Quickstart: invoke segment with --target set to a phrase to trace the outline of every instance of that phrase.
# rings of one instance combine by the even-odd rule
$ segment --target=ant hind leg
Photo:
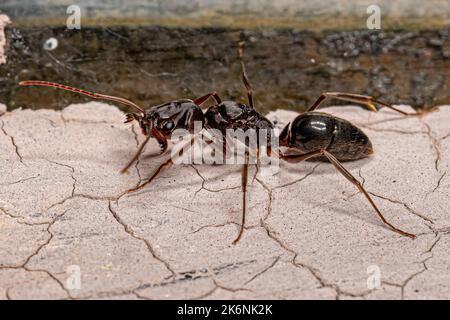
[[[416,236],[413,234],[404,231],[396,227],[387,221],[372,199],[369,194],[364,188],[360,182],[339,162],[340,161],[325,149],[319,149],[311,152],[299,155],[280,155],[282,159],[286,160],[288,162],[293,163],[297,163],[308,159],[315,156],[321,155],[325,156],[334,167],[348,180],[358,188],[360,192],[362,192],[368,201],[382,221],[382,222],[388,226],[394,231],[405,236],[407,236],[414,239]]]
[[[404,115],[409,116],[419,116],[423,115],[423,112],[405,112],[389,104],[379,100],[375,99],[370,96],[349,93],[337,92],[326,92],[321,94],[317,100],[308,108],[306,112],[312,111],[318,108],[321,103],[328,98],[334,98],[338,100],[357,103],[366,105],[373,111],[378,111],[377,107],[380,108],[385,107]]]

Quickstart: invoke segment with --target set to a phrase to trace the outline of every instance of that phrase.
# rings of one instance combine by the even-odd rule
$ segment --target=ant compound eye
[[[172,120],[168,120],[166,121],[162,124],[162,128],[165,130],[169,131],[173,129],[174,127],[174,122]]]

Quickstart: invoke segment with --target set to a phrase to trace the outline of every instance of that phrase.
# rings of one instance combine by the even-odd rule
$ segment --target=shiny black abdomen
[[[329,114],[318,112],[309,112],[300,115],[292,121],[288,145],[297,148],[303,153],[308,152],[323,148],[330,152],[340,161],[347,161],[360,159],[368,156],[372,151],[372,145],[368,137],[358,128],[348,121]],[[320,157],[315,160],[323,160]]]

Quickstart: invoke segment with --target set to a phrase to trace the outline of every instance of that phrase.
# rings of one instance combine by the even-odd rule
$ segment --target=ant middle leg
[[[280,155],[281,158],[286,161],[292,163],[297,163],[308,159],[315,156],[321,155],[325,156],[344,177],[357,187],[360,192],[362,192],[384,224],[388,226],[394,231],[405,236],[415,239],[415,235],[402,230],[396,227],[387,221],[368,193],[359,181],[340,163],[338,159],[325,149],[320,149],[318,150],[299,155]]]
[[[249,152],[246,148],[244,160],[244,164],[242,168],[241,181],[241,189],[243,194],[242,201],[242,219],[241,223],[240,230],[237,237],[233,242],[233,244],[236,244],[240,239],[243,233],[245,225],[246,216],[246,212],[247,198],[246,199],[247,193],[248,169],[249,165]]]
[[[197,105],[199,106],[202,104],[209,98],[212,96],[214,99],[217,105],[221,103],[221,100],[219,96],[216,92],[212,92],[207,94],[206,94],[192,101]]]
[[[242,79],[245,86],[248,99],[249,105],[252,109],[254,107],[253,100],[253,92],[247,75],[246,72],[245,64],[243,58],[243,53],[245,45],[245,41],[242,41],[238,43],[238,54],[241,64]]]
[[[326,92],[321,94],[317,100],[308,108],[306,112],[312,111],[319,107],[320,104],[327,98],[334,98],[338,100],[357,103],[366,105],[373,111],[378,111],[377,107],[385,107],[395,111],[401,114],[409,116],[419,116],[423,115],[423,112],[406,112],[399,109],[389,104],[379,100],[375,99],[370,96],[349,93],[337,92]]]

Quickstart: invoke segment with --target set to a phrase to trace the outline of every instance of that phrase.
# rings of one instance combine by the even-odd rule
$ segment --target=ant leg
[[[327,98],[334,98],[338,100],[351,102],[363,104],[369,107],[373,111],[378,111],[377,106],[380,108],[385,107],[407,116],[420,116],[424,113],[420,112],[416,112],[408,113],[396,108],[391,105],[381,101],[377,100],[370,96],[356,94],[337,92],[326,92],[321,94],[317,100],[307,109],[307,112],[313,111]]]
[[[382,214],[368,193],[364,188],[360,182],[348,171],[345,168],[332,154],[325,150],[322,150],[322,154],[326,156],[330,162],[334,165],[339,172],[343,175],[361,191],[375,210],[382,221],[391,228],[395,231],[403,235],[410,237],[414,239],[416,236],[407,232],[401,230],[397,228],[387,221]]]
[[[148,184],[153,181],[164,167],[174,163],[173,162],[172,157],[171,157],[164,162],[163,162],[153,174],[152,176],[151,176],[143,183],[134,188],[127,190],[127,194],[141,189]],[[180,154],[176,155],[174,155],[174,157],[178,157],[182,155],[183,153],[184,147],[194,142],[195,136],[191,136],[193,137],[185,144],[179,149],[181,149]],[[166,149],[164,149],[165,153]]]
[[[284,160],[290,163],[297,163],[301,162],[310,158],[321,154],[322,153],[321,150],[317,150],[315,151],[314,151],[302,154],[296,154],[288,155],[280,154],[280,157]]]
[[[320,149],[315,151],[300,155],[296,156],[296,155],[287,156],[281,155],[281,157],[287,161],[296,163],[305,160],[314,156],[321,155],[325,156],[335,167],[338,171],[361,191],[367,199],[378,215],[384,224],[388,226],[394,231],[406,236],[413,238],[417,237],[413,234],[409,233],[397,228],[387,221],[382,214],[367,191],[364,188],[360,182],[339,162],[339,160],[330,153],[324,149]]]
[[[233,242],[233,244],[236,244],[240,239],[244,230],[246,213],[246,203],[247,185],[248,175],[249,157],[249,153],[247,149],[245,152],[245,157],[244,164],[242,170],[241,182],[241,186],[243,194],[242,213],[242,218],[241,225],[239,233],[237,237]]]
[[[137,152],[133,158],[130,161],[121,171],[122,174],[126,172],[131,166],[139,157],[139,156],[142,152],[145,146],[148,142],[151,137],[149,134],[139,148]],[[153,133],[156,137],[157,140],[160,144],[160,153],[155,155],[150,156],[154,157],[162,155],[167,151],[168,145],[166,140],[164,136],[160,136],[157,132],[153,131]]]
[[[255,172],[252,179],[252,186],[259,172],[260,166],[260,160],[259,149],[256,149],[256,159],[255,168]]]
[[[212,96],[216,102],[216,104],[220,104],[221,102],[221,100],[219,96],[216,92],[211,92],[213,93],[209,93],[194,100],[193,99],[194,104],[198,105],[199,106],[205,102],[208,98]]]
[[[129,193],[137,191],[141,189],[148,184],[153,181],[164,167],[168,165],[173,163],[171,158],[169,158],[169,159],[162,163],[158,168],[153,174],[152,176],[148,178],[148,180],[134,188],[128,190],[127,193]]]
[[[121,171],[122,174],[127,172],[128,170],[135,161],[137,161],[137,160],[142,152],[146,144],[147,144],[151,137],[149,136],[147,136],[143,143],[141,145],[138,150],[134,156],[129,162]]]
[[[246,88],[247,97],[248,97],[249,106],[252,108],[254,107],[253,100],[253,95],[252,88],[246,73],[246,70],[243,58],[243,53],[245,45],[245,41],[241,41],[240,43],[239,41],[238,51],[238,55],[241,63],[242,77],[243,82]]]

